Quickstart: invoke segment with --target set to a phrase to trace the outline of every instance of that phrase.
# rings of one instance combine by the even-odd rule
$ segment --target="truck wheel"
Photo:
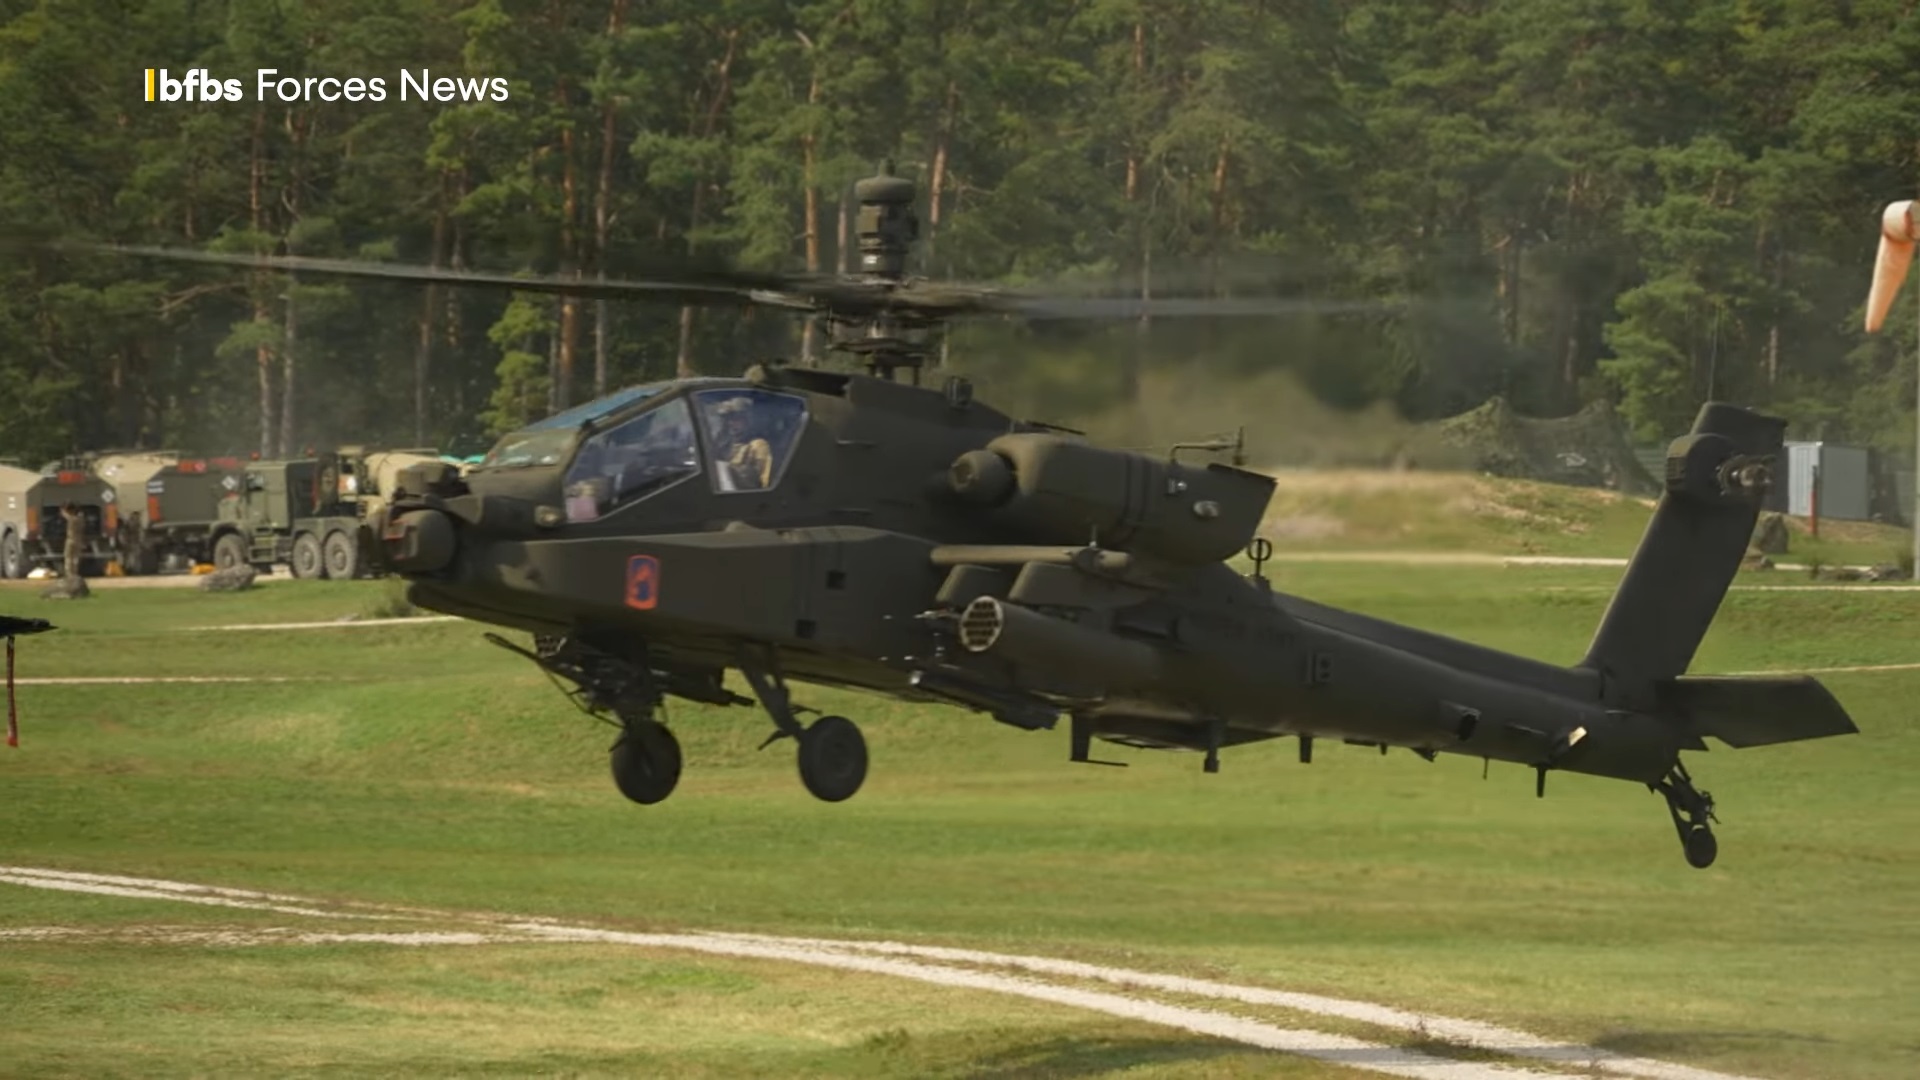
[[[335,580],[351,580],[357,576],[358,566],[358,552],[354,538],[344,531],[337,530],[328,534],[324,544],[324,561],[327,575]]]
[[[213,551],[213,562],[217,570],[225,570],[240,566],[248,565],[250,561],[250,552],[247,540],[237,533],[228,533],[223,535],[216,541]]]
[[[302,579],[319,579],[327,576],[327,567],[320,540],[311,532],[302,532],[293,541],[290,559],[291,570],[294,577]]]
[[[28,568],[22,544],[17,534],[8,531],[0,540],[0,578],[17,579],[25,577],[28,572]]]

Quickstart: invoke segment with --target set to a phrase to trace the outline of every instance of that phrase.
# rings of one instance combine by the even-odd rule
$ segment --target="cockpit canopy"
[[[480,463],[481,468],[554,466],[562,463],[579,430],[585,425],[607,418],[631,406],[673,389],[679,384],[673,382],[660,382],[630,387],[537,421],[502,438]]]
[[[482,462],[483,469],[567,465],[563,489],[568,521],[589,521],[705,472],[715,494],[764,492],[779,485],[807,424],[807,404],[801,395],[736,384],[714,385],[717,380],[683,380],[634,386],[545,419],[503,438]]]

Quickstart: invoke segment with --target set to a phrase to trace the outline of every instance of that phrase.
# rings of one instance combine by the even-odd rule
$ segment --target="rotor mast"
[[[895,175],[892,159],[882,162],[878,174],[856,181],[853,194],[858,205],[856,224],[860,279],[889,293],[908,285],[907,262],[919,234],[919,220],[914,210],[916,188],[912,180]],[[926,336],[931,320],[907,305],[897,309],[884,305],[863,316],[844,315],[828,310],[829,321],[847,326],[856,332],[830,341],[830,347],[860,356],[869,374],[892,380],[896,369],[907,368],[915,385],[931,348]]]

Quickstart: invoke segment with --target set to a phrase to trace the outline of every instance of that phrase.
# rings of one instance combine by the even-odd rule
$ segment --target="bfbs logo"
[[[244,100],[244,89],[240,79],[216,79],[205,69],[190,69],[182,77],[173,78],[168,69],[147,68],[145,72],[145,100],[166,102],[189,101],[211,102]]]

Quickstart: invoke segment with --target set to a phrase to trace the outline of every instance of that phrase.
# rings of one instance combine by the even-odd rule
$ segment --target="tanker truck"
[[[118,556],[119,519],[115,488],[90,471],[83,459],[71,458],[50,464],[38,472],[0,464],[0,577],[22,578],[41,565],[56,573],[62,572],[67,525],[62,509],[70,503],[78,509],[85,531],[80,569],[83,576],[97,576]]]
[[[116,461],[124,477],[144,476],[144,510],[129,543],[131,567],[142,573],[208,562],[221,569],[247,564],[266,571],[278,562],[287,564],[295,577],[347,579],[363,575],[357,533],[363,517],[382,504],[400,469],[437,458],[432,451],[367,451],[357,446],[292,460],[253,460],[234,457],[179,458],[153,468]]]

